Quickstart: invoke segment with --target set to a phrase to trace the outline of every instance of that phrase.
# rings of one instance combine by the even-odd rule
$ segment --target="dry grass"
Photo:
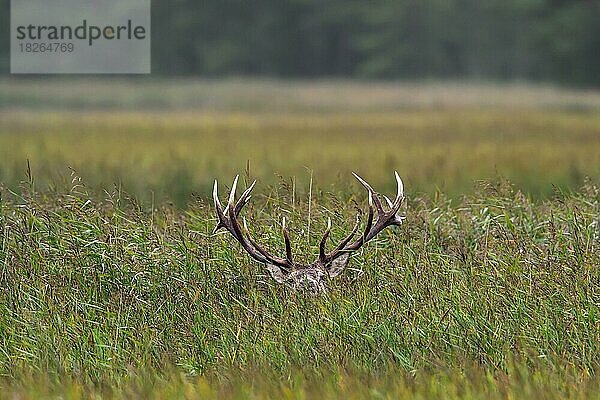
[[[119,78],[99,79],[64,77],[49,79],[20,79],[0,78],[0,106],[19,109],[35,108],[66,109],[139,109],[176,110],[187,109],[213,111],[243,111],[250,112],[265,111],[292,112],[296,111],[329,112],[374,112],[411,109],[462,109],[466,108],[483,109],[554,109],[588,111],[598,111],[600,107],[600,92],[596,90],[580,90],[548,85],[453,82],[411,82],[328,80],[300,80],[292,81],[248,79],[226,79],[216,80],[194,79]]]
[[[168,199],[184,205],[192,192],[206,195],[214,178],[228,178],[250,166],[250,173],[266,184],[276,182],[274,172],[297,180],[299,193],[303,191],[311,170],[319,186],[346,185],[350,181],[350,171],[358,171],[383,190],[393,188],[392,170],[398,170],[413,191],[433,194],[438,189],[452,196],[470,192],[476,180],[507,177],[518,187],[537,197],[547,197],[555,188],[570,189],[581,185],[585,177],[600,178],[600,114],[581,114],[565,112],[472,111],[414,111],[379,113],[284,114],[211,113],[173,112],[169,113],[131,112],[4,112],[0,120],[0,178],[14,189],[23,177],[26,159],[30,160],[40,189],[55,180],[59,173],[67,175],[66,166],[74,167],[92,187],[110,187],[115,181],[129,192],[142,199]]]

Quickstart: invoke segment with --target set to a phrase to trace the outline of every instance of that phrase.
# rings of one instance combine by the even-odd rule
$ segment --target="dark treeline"
[[[440,78],[550,81],[576,85],[600,86],[600,0],[287,0],[152,0],[152,27],[153,72],[165,75],[202,75],[206,76],[247,75],[286,77],[344,77],[409,79]],[[10,0],[0,0],[7,5]]]
[[[153,31],[154,71],[166,74],[194,74],[215,75],[232,74],[292,77],[347,76],[365,78],[435,78],[518,79],[551,81],[581,85],[600,85],[600,1],[528,0],[402,0],[349,1],[335,0],[219,0],[208,1],[186,0],[154,0]]]

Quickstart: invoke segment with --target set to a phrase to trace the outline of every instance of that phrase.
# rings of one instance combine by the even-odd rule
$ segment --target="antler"
[[[326,253],[325,247],[331,231],[331,219],[328,219],[328,225],[319,245],[319,255],[316,261],[307,267],[319,264],[331,273],[336,269],[335,260],[345,255],[346,259],[337,260],[345,264],[349,253],[357,250],[363,245],[389,226],[402,225],[403,217],[398,212],[404,200],[403,183],[396,171],[395,176],[397,183],[397,194],[393,203],[388,197],[383,195],[388,207],[386,211],[379,196],[369,184],[357,174],[353,173],[356,178],[368,190],[369,208],[367,218],[363,234],[353,241],[360,225],[360,219],[358,214],[353,229],[330,253]],[[237,240],[251,257],[260,262],[273,265],[289,271],[303,267],[294,263],[285,217],[282,222],[282,231],[285,243],[286,253],[286,258],[273,256],[253,239],[249,232],[245,218],[243,218],[243,231],[237,219],[242,209],[250,198],[250,194],[256,184],[256,180],[243,192],[239,199],[235,201],[236,191],[239,175],[234,178],[227,205],[224,210],[218,198],[218,182],[214,182],[213,194],[214,204],[219,221],[213,232],[213,234],[224,227]]]
[[[239,214],[244,206],[250,198],[250,194],[256,183],[256,180],[243,192],[239,199],[235,202],[236,189],[239,176],[238,174],[233,182],[227,206],[224,211],[218,197],[218,183],[215,179],[213,190],[213,199],[219,222],[213,231],[213,234],[223,228],[227,229],[230,233],[242,246],[249,255],[256,260],[263,263],[273,264],[286,269],[291,269],[293,265],[289,236],[285,222],[285,217],[283,220],[283,232],[286,248],[286,258],[277,257],[272,255],[258,244],[250,235],[245,218],[243,220],[245,236],[237,220]]]
[[[365,243],[373,238],[388,226],[398,226],[402,224],[403,217],[397,214],[404,200],[403,187],[403,182],[396,171],[395,176],[397,184],[397,195],[393,203],[387,196],[383,196],[390,210],[385,210],[381,201],[378,195],[370,185],[353,171],[353,174],[360,183],[367,189],[369,198],[369,210],[365,227],[364,233],[353,242],[350,243],[357,231],[359,226],[359,219],[357,215],[357,221],[351,233],[336,246],[333,251],[328,254],[325,253],[325,246],[331,230],[331,221],[328,219],[328,227],[324,234],[320,244],[319,260],[321,264],[326,266],[331,264],[334,260],[343,255],[358,250]],[[375,209],[377,212],[377,217],[374,222]]]

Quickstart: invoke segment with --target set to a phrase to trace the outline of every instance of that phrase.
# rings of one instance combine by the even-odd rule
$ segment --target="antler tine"
[[[328,217],[328,221],[327,228],[320,242],[319,249],[319,259],[324,265],[327,261],[327,257],[328,258],[325,252],[325,246],[331,230],[331,218]]]
[[[218,182],[215,178],[213,186],[213,201],[216,209],[218,209],[222,210],[222,207],[218,197]]]
[[[291,244],[288,231],[286,225],[286,221],[285,217],[283,217],[282,222],[282,230],[284,238],[286,250],[286,256],[288,263],[293,264],[293,258],[292,253]]]
[[[214,234],[222,228],[228,228],[229,229],[226,222],[227,220],[221,204],[218,198],[218,183],[216,179],[215,179],[213,187],[213,200],[215,208],[219,221],[216,227],[214,228],[212,233]]]
[[[383,197],[390,208],[388,212],[384,211],[379,197],[372,187],[363,179],[355,173],[352,173],[357,179],[368,191],[369,212],[363,234],[350,244],[350,242],[359,225],[356,225],[352,233],[347,237],[328,255],[324,257],[321,251],[319,260],[326,265],[338,257],[345,252],[349,252],[357,250],[365,243],[370,240],[388,226],[402,224],[402,216],[396,215],[404,198],[403,191],[403,183],[396,171],[395,176],[398,188],[396,197],[393,203],[385,194]],[[377,218],[374,222],[374,205],[377,210]],[[324,245],[324,241],[322,241],[322,248]],[[329,231],[325,233],[329,235]]]
[[[393,203],[389,197],[385,195],[383,195],[383,196],[387,203],[390,209],[394,208],[393,207]]]
[[[397,195],[392,207],[391,208],[390,212],[396,213],[400,207],[404,199],[404,186],[402,180],[399,175],[397,171],[394,171],[395,176],[397,184]]]
[[[367,221],[363,235],[359,238],[357,242],[359,243],[357,248],[361,246],[364,241],[369,240],[367,239],[366,239],[371,229],[373,223],[374,217],[374,212],[372,204],[371,197],[369,197],[369,211],[367,219]]]
[[[337,256],[345,247],[355,235],[360,225],[360,218],[358,213],[356,217],[356,222],[350,234],[345,237],[330,253],[326,255],[324,259],[320,259],[322,263],[326,264]],[[324,242],[323,245],[324,247]]]
[[[213,201],[219,220],[219,222],[213,230],[213,234],[222,228],[227,228],[231,233],[231,226],[227,222],[227,216],[231,208],[233,208],[236,216],[237,215],[245,203],[244,199],[249,196],[249,194],[253,187],[256,181],[243,193],[235,207],[231,206],[234,200],[238,179],[237,175],[233,183],[231,192],[229,196],[228,203],[223,211],[222,205],[218,197],[218,181],[215,179],[213,187]]]
[[[367,189],[374,203],[378,213],[380,215],[384,213],[383,207],[381,202],[373,188],[363,179],[358,175],[356,173],[352,172],[352,173],[357,180]]]
[[[272,263],[284,267],[291,268],[292,265],[285,259],[273,256],[257,244],[250,235],[244,218],[244,228],[247,234],[247,239],[243,234],[237,219],[239,213],[250,197],[250,193],[254,186],[256,181],[247,189],[243,193],[236,204],[234,203],[239,175],[234,179],[228,201],[227,207],[224,211],[218,197],[218,184],[216,179],[213,188],[213,199],[219,222],[213,231],[215,233],[222,228],[226,228],[231,234],[254,259],[264,263]]]
[[[237,184],[239,176],[237,174],[232,185],[232,187],[227,204],[224,211],[224,215],[228,215],[229,211],[233,206],[234,199],[236,192]]]
[[[360,218],[358,214],[357,215],[355,224],[350,234],[343,239],[340,243],[334,250],[334,252],[337,251],[342,250],[352,238],[353,238],[357,231],[360,225]]]
[[[372,233],[371,228],[373,227],[374,215],[374,211],[372,203],[372,199],[373,198],[369,197],[369,211],[368,215],[367,220],[363,234],[359,237],[354,242],[349,245],[341,247],[338,251],[331,255],[329,262],[339,256],[343,252],[354,251],[361,247],[366,241],[370,240]]]
[[[244,191],[238,200],[234,208],[235,214],[238,215],[241,210],[246,203],[247,203],[251,196],[250,194],[254,187],[257,181],[255,179],[250,186]]]
[[[235,204],[234,203],[237,186],[239,175],[236,175],[236,177],[234,179],[230,193],[228,203],[228,208],[234,208]]]

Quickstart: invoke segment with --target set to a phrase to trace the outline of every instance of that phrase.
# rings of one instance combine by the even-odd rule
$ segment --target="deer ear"
[[[327,269],[329,276],[333,278],[341,274],[341,273],[345,268],[348,264],[350,255],[349,251],[333,261],[332,262]]]
[[[286,277],[287,273],[282,268],[278,266],[273,264],[268,263],[266,264],[265,264],[267,269],[274,280],[279,283],[283,283]]]

